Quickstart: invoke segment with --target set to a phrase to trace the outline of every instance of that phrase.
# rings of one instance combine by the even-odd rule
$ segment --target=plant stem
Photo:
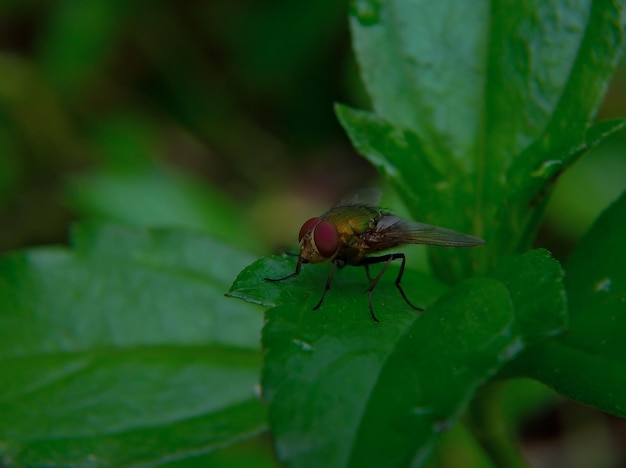
[[[476,438],[493,461],[494,465],[511,468],[524,468],[528,466],[515,442],[515,438],[504,414],[503,414],[500,396],[503,384],[496,382],[492,382],[480,389],[476,397],[471,404],[468,413],[468,425]]]

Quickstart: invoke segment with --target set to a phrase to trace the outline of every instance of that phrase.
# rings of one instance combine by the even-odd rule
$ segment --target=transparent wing
[[[421,244],[456,247],[469,247],[484,244],[484,240],[480,238],[449,229],[412,221],[408,221],[393,215],[385,215],[379,221],[376,226],[376,233],[387,242],[397,244]]]
[[[342,199],[331,208],[334,208],[358,205],[376,207],[380,201],[381,195],[381,191],[377,188],[368,188],[364,189],[358,190],[351,193]]]

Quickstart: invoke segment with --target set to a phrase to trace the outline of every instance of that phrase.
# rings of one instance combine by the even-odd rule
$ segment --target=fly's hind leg
[[[375,322],[379,322],[373,311],[372,300],[372,293],[380,279],[387,269],[392,261],[400,258],[402,261],[398,275],[395,281],[395,284],[405,302],[414,309],[420,311],[424,311],[424,309],[416,306],[408,299],[401,285],[401,280],[404,273],[406,258],[403,253],[394,253],[375,257],[368,257],[362,260],[361,265],[365,266],[367,271],[369,271],[368,266],[372,264],[381,263],[385,263],[376,277],[371,282],[369,286],[366,290],[368,294],[368,302],[370,314],[372,318]]]
[[[411,302],[407,297],[401,285],[401,280],[404,273],[405,266],[406,262],[406,256],[402,253],[398,253],[396,254],[392,254],[394,257],[394,259],[401,258],[402,260],[399,272],[397,277],[395,281],[395,284],[402,296],[405,301],[409,305],[414,309],[423,312],[425,309],[418,307],[411,303]]]
[[[364,264],[364,265],[366,272],[367,277],[370,282],[373,281],[373,280],[370,273],[369,264]]]

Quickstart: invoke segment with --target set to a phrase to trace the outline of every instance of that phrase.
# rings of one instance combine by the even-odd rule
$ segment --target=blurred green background
[[[264,253],[291,244],[302,221],[352,189],[376,183],[375,173],[351,148],[332,111],[333,102],[344,102],[362,108],[369,105],[350,49],[346,1],[291,2],[287,0],[210,2],[136,1],[109,0],[105,2],[16,0],[2,2],[0,15],[0,251],[65,240],[68,225],[77,218],[100,217],[147,226],[183,226],[205,231]],[[561,259],[602,208],[626,186],[626,134],[622,133],[582,160],[559,184],[549,211],[540,243],[552,249]],[[626,66],[621,66],[598,118],[626,116]],[[227,215],[231,223],[219,222]]]
[[[201,2],[146,1],[17,0],[0,2],[0,252],[27,246],[65,242],[69,225],[77,219],[97,218],[144,226],[177,226],[208,233],[263,255],[294,244],[301,221],[322,211],[348,191],[378,183],[374,170],[353,151],[331,108],[335,101],[366,109],[368,103],[351,50],[346,17],[348,1],[327,0],[311,2],[289,0]],[[626,187],[626,132],[622,132],[588,155],[559,180],[537,243],[563,259],[599,213]],[[621,63],[598,118],[626,117],[626,63]],[[591,416],[604,425],[616,424],[596,413]]]
[[[0,15],[0,197],[0,250],[64,240],[68,224],[75,218],[102,217],[143,225],[180,225],[202,230],[268,251],[264,246],[290,244],[311,202],[325,206],[348,190],[372,179],[374,171],[354,153],[333,114],[332,103],[340,101],[367,106],[350,49],[346,17],[348,3],[326,0],[315,2],[274,1],[270,2],[74,1],[4,1]],[[214,226],[214,210],[231,215],[233,226]]]

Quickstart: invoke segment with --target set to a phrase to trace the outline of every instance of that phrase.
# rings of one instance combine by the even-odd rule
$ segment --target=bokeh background
[[[212,226],[211,210],[231,210],[236,225],[255,247],[290,243],[312,199],[322,207],[348,190],[373,179],[375,171],[353,152],[332,111],[334,101],[368,105],[350,49],[346,17],[348,3],[328,0],[313,2],[269,1],[195,2],[106,0],[102,1],[4,1],[0,15],[0,213],[0,250],[64,240],[69,222],[77,218],[98,216],[143,225],[177,225],[205,230],[221,236],[233,234]]]
[[[95,218],[143,226],[174,226],[206,232],[263,255],[291,245],[302,221],[320,212],[351,189],[379,184],[374,170],[355,153],[334,116],[332,104],[339,101],[367,109],[368,103],[350,47],[346,1],[241,0],[221,1],[153,1],[7,0],[0,3],[0,252],[29,246],[66,242],[69,225],[78,219]],[[596,216],[626,187],[626,132],[622,132],[586,156],[559,180],[537,242],[563,261]],[[543,410],[531,415],[521,429],[528,453],[536,467],[555,456],[562,460],[602,460],[601,467],[625,462],[626,427],[622,421],[573,403],[551,398]],[[626,63],[620,64],[598,119],[626,116]],[[585,457],[580,458],[580,440],[594,441],[585,445]]]

